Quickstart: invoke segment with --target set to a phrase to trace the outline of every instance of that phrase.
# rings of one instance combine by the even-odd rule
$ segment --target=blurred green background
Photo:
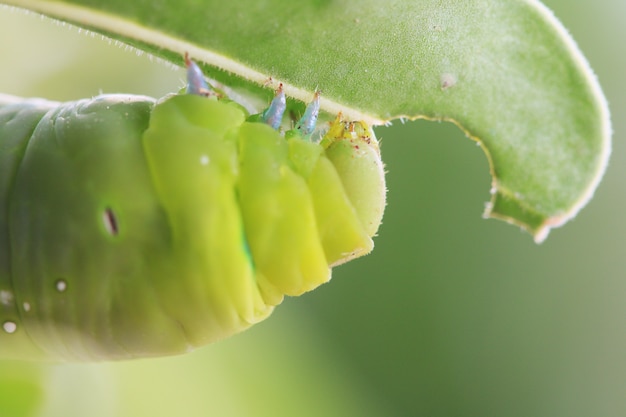
[[[543,245],[535,245],[530,236],[504,223],[480,218],[491,187],[487,162],[481,150],[452,125],[421,121],[377,129],[388,171],[389,203],[372,255],[335,269],[332,282],[300,298],[286,300],[267,321],[238,336],[181,357],[97,365],[43,365],[0,362],[0,416],[276,416],[581,417],[622,417],[626,415],[626,226],[626,159],[624,139],[626,128],[626,3],[622,0],[575,1],[553,0],[545,2],[569,29],[594,68],[609,100],[614,124],[614,149],[609,170],[594,199],[569,225],[555,230]],[[68,100],[117,91],[159,96],[183,86],[184,73],[123,48],[36,17],[0,7],[0,92]]]

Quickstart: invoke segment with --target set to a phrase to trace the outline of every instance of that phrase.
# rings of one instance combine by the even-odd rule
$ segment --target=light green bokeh
[[[112,398],[130,415],[155,412],[183,415],[291,415],[298,406],[309,415],[357,415],[364,410],[385,416],[479,417],[623,417],[626,413],[626,236],[625,154],[626,108],[626,56],[623,52],[625,3],[621,1],[574,2],[555,0],[546,2],[570,30],[597,73],[612,108],[615,133],[613,157],[606,176],[595,197],[574,221],[555,231],[540,247],[514,227],[480,217],[490,186],[486,157],[452,125],[417,122],[377,130],[388,171],[389,203],[373,254],[335,269],[331,283],[277,308],[276,316],[245,333],[189,356],[117,365],[59,366],[48,375],[47,395],[60,396],[59,387],[71,390],[67,402],[90,397],[84,406],[96,410]],[[0,10],[0,54],[3,64],[0,92],[68,99],[118,91],[160,95],[181,87],[183,75],[149,60],[30,17]]]

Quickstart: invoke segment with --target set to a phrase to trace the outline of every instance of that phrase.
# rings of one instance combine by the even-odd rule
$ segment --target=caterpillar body
[[[115,360],[183,353],[233,334],[267,317],[285,295],[296,296],[329,280],[331,267],[371,251],[385,204],[385,181],[378,145],[371,129],[361,122],[347,123],[337,119],[319,143],[309,139],[318,111],[315,99],[294,129],[282,135],[277,129],[282,118],[284,97],[281,90],[265,113],[250,118],[238,104],[214,95],[194,63],[188,61],[189,92],[156,100],[145,96],[107,95],[66,103],[15,99],[0,95],[0,210],[0,358],[82,361]]]

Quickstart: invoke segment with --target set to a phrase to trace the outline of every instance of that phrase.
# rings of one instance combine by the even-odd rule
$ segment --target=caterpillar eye
[[[108,233],[112,236],[116,236],[119,234],[118,221],[116,216],[114,212],[111,208],[106,208],[103,213],[102,217],[105,228]]]

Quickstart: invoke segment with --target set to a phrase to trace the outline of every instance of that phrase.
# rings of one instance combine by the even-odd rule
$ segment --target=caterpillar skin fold
[[[307,127],[282,134],[267,123],[282,118],[283,106],[249,118],[240,105],[212,94],[209,86],[194,78],[187,93],[158,100],[143,96],[107,95],[66,103],[0,97],[0,226],[0,358],[63,361],[99,361],[181,354],[238,332],[267,317],[285,295],[296,296],[330,280],[331,267],[371,251],[385,205],[384,173],[377,142],[370,128],[361,123],[346,123],[337,118],[319,144],[310,140],[310,128],[318,114],[314,106],[297,125]]]

